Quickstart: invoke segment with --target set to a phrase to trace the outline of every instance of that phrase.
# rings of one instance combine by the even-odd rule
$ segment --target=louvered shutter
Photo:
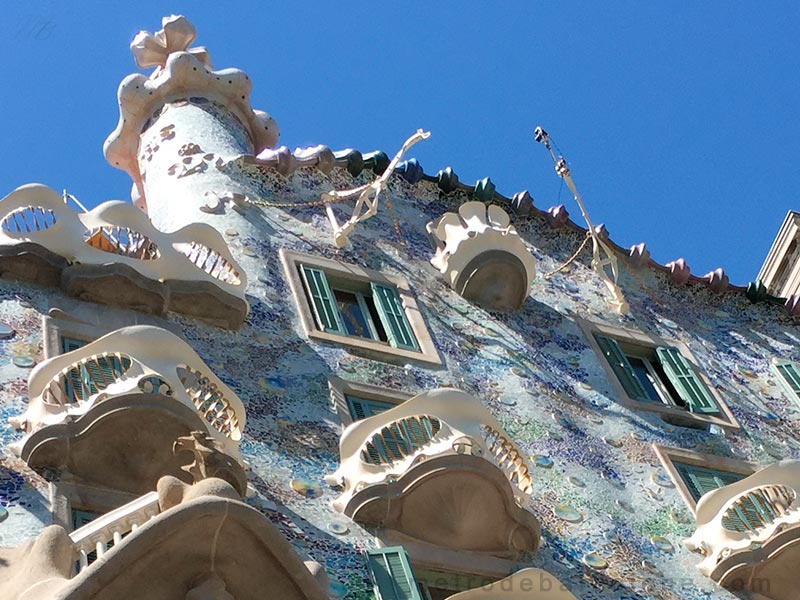
[[[345,335],[346,332],[337,308],[334,296],[323,271],[302,265],[300,269],[315,316],[317,325],[321,331]]]
[[[345,395],[348,405],[348,409],[353,420],[359,420],[379,414],[396,406],[392,403],[373,400],[369,400],[349,395]]]
[[[84,398],[84,377],[81,369],[77,368],[69,371],[68,376],[64,382],[65,391],[67,396],[72,403]],[[64,354],[85,346],[89,342],[68,337],[60,337],[61,353]]]
[[[650,402],[652,399],[648,395],[629,362],[616,340],[612,338],[600,335],[595,335],[595,338],[601,350],[608,361],[623,388],[629,397],[634,400]]]
[[[367,563],[378,600],[422,600],[415,578],[414,574],[405,551],[401,546],[370,550],[366,552]]]
[[[681,463],[673,463],[676,469],[696,502],[707,493],[743,479],[746,475],[727,471],[723,471],[700,466]],[[748,529],[748,525],[757,521],[757,513],[755,507],[747,505],[743,509],[737,508],[735,513],[729,518],[723,519],[723,526],[729,529],[742,532]]]
[[[681,398],[687,405],[690,412],[706,414],[719,414],[719,408],[711,395],[694,371],[689,363],[676,347],[658,347],[656,352],[663,369]]]
[[[800,370],[795,362],[787,361],[780,361],[775,364],[775,368],[781,376],[784,383],[789,390],[794,393],[796,397],[800,398]]]
[[[418,351],[418,344],[407,318],[400,298],[396,289],[372,283],[371,285],[374,301],[388,338],[391,347],[413,350]]]

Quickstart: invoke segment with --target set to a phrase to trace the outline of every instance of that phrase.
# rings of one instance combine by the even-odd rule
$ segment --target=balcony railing
[[[78,572],[82,571],[93,562],[119,543],[123,537],[137,529],[159,513],[159,494],[154,491],[99,517],[71,533],[70,537],[74,545],[75,557]]]
[[[45,427],[79,417],[107,398],[140,394],[157,394],[181,403],[196,412],[212,436],[223,444],[227,453],[238,458],[237,448],[245,423],[245,410],[237,396],[216,377],[189,345],[172,333],[153,326],[134,326],[118,330],[78,349],[42,362],[32,372],[29,379],[30,400],[28,410],[12,422],[29,434]],[[17,446],[22,449],[24,438]]]
[[[800,489],[800,461],[786,460],[769,466],[746,478],[708,493],[699,500],[696,511],[697,529],[694,535],[684,542],[688,548],[705,556],[697,568],[710,577],[720,562],[738,552],[760,548],[774,536],[800,523],[797,499]]]
[[[172,282],[202,282],[213,285],[232,297],[232,302],[243,307],[242,319],[246,313],[245,290],[247,286],[246,274],[233,258],[222,236],[210,226],[198,223],[187,226],[173,233],[164,233],[155,228],[145,214],[131,204],[119,201],[106,202],[85,213],[73,212],[56,192],[42,185],[34,184],[19,188],[0,201],[0,249],[5,248],[7,256],[15,245],[26,250],[32,243],[64,259],[68,265],[79,264],[84,268],[91,267],[112,272],[113,265],[124,265],[150,281],[145,287],[167,286]],[[161,290],[166,303],[161,309],[181,312],[188,304],[180,298],[173,300],[169,291]],[[102,291],[95,294],[102,299]]]
[[[341,464],[338,470],[326,478],[330,485],[343,485],[345,491],[333,504],[343,513],[352,496],[370,486],[395,480],[421,461],[427,462],[440,457],[466,454],[487,460],[503,473],[511,486],[517,503],[523,506],[532,490],[532,478],[524,455],[502,430],[500,425],[476,397],[454,389],[437,389],[414,397],[387,411],[351,424],[343,434],[340,443]]]

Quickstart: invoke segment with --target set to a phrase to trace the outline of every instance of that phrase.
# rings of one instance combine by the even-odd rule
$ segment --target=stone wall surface
[[[647,267],[620,275],[630,312],[622,317],[607,307],[608,292],[590,266],[588,249],[565,270],[548,278],[541,277],[573,255],[584,234],[571,228],[553,229],[539,214],[513,223],[536,259],[539,273],[520,311],[492,314],[460,298],[429,263],[433,252],[424,225],[471,198],[461,191],[445,194],[426,180],[413,185],[394,175],[388,190],[402,237],[398,241],[389,209],[383,202],[376,216],[356,226],[345,249],[336,249],[323,207],[302,205],[332,188],[347,189],[372,180],[369,170],[354,179],[340,168],[327,175],[305,167],[284,178],[273,170],[231,161],[220,171],[251,198],[298,207],[245,207],[240,214],[227,203],[215,215],[184,204],[148,191],[148,203],[164,225],[174,221],[204,221],[219,228],[248,277],[249,317],[240,331],[226,331],[171,315],[169,320],[213,370],[246,404],[247,423],[240,449],[250,466],[249,481],[257,493],[246,500],[275,524],[303,557],[322,562],[330,576],[332,593],[351,600],[373,597],[361,551],[375,546],[374,536],[330,507],[338,493],[322,480],[339,466],[338,441],[342,426],[329,398],[329,376],[414,393],[448,385],[478,396],[519,446],[533,458],[534,489],[529,508],[542,524],[543,546],[524,562],[556,575],[578,598],[691,600],[732,597],[695,571],[700,558],[684,548],[681,541],[694,532],[694,517],[667,476],[651,445],[657,443],[766,465],[780,458],[800,457],[797,402],[783,391],[769,365],[772,357],[799,359],[797,327],[779,306],[749,303],[740,290],[713,294],[704,284],[673,285],[665,273]],[[282,247],[404,276],[409,280],[444,365],[440,368],[377,361],[336,345],[308,341],[278,256]],[[742,428],[699,430],[667,424],[655,414],[624,408],[575,318],[656,334],[686,344]],[[66,311],[79,302],[56,291],[0,280],[0,320],[15,330],[14,336],[0,340],[0,417],[3,421],[25,410],[29,366],[42,360],[42,317],[53,307]],[[0,504],[10,515],[0,526],[0,546],[15,546],[51,523],[46,474],[35,474],[7,451],[0,458]],[[3,425],[0,440],[5,447],[22,435]],[[183,175],[187,183],[203,173]]]

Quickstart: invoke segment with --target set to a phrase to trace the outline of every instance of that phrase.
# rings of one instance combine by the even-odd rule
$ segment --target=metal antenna
[[[68,205],[68,201],[71,200],[85,213],[89,212],[83,204],[73,195],[68,193],[66,189],[63,189],[62,194],[63,202]]]
[[[618,284],[619,267],[616,255],[607,243],[599,237],[592,223],[581,198],[572,180],[570,171],[563,156],[554,154],[548,133],[542,127],[537,126],[534,132],[534,138],[536,142],[543,143],[554,163],[556,172],[568,186],[575,200],[588,227],[588,232],[592,239],[593,247],[593,255],[591,266],[599,275],[611,293],[613,298],[610,303],[618,313],[623,314],[628,312],[629,307]]]

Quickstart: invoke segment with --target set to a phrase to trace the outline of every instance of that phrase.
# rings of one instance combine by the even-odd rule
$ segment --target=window
[[[366,551],[367,564],[378,600],[444,600],[456,593],[491,583],[492,580],[477,576],[421,569],[415,573],[404,547],[395,546]]]
[[[713,398],[700,380],[687,359],[683,356],[678,348],[670,346],[648,347],[624,341],[620,342],[611,337],[595,334],[595,338],[608,362],[628,396],[635,400],[645,402],[657,402],[678,407],[693,413],[719,414],[719,410]]]
[[[281,258],[304,326],[310,338],[337,343],[362,350],[382,358],[399,357],[439,365],[441,362],[426,328],[414,298],[405,279],[310,255],[281,250]]]
[[[703,428],[713,425],[734,428],[740,427],[732,414],[697,364],[687,346],[681,342],[665,340],[647,333],[599,324],[577,319],[591,346],[602,358],[600,362],[618,396],[620,403],[634,409],[656,412],[667,422],[686,427]]]
[[[800,367],[794,362],[788,360],[778,359],[773,359],[773,367],[777,372],[784,387],[796,399],[800,400]]]
[[[348,381],[335,377],[330,377],[328,381],[332,408],[337,412],[343,425],[346,426],[353,422],[379,414],[397,405],[410,398],[411,394],[371,385]]]
[[[694,512],[696,504],[703,495],[718,488],[734,483],[756,472],[757,466],[747,462],[689,450],[658,445],[654,443],[653,448],[679,492],[690,509]]]

